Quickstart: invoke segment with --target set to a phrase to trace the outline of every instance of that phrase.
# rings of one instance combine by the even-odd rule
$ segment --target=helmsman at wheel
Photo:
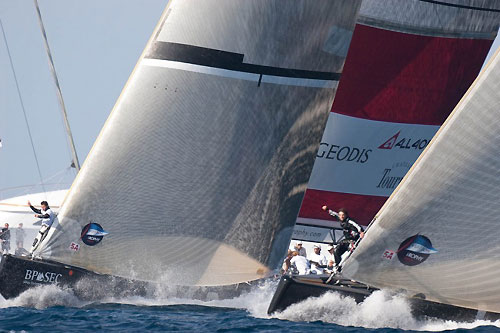
[[[33,242],[32,248],[31,248],[30,252],[32,255],[34,251],[38,246],[46,237],[53,223],[55,216],[49,206],[47,201],[41,201],[41,209],[38,209],[32,206],[30,201],[28,201],[28,204],[32,210],[32,211],[36,213],[35,216],[42,219],[42,224],[40,229],[38,233]]]
[[[340,264],[342,259],[342,255],[347,251],[354,249],[355,244],[359,239],[364,237],[364,230],[361,226],[351,219],[349,218],[348,213],[345,209],[340,209],[338,213],[334,211],[329,209],[325,204],[322,208],[322,210],[326,211],[332,216],[338,219],[343,230],[344,237],[337,245],[334,252],[335,264],[338,271],[340,270],[339,264]]]

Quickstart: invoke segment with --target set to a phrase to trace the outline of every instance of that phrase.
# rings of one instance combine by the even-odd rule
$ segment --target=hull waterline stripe
[[[166,60],[179,62],[234,71],[250,73],[266,76],[272,76],[293,78],[334,81],[339,81],[341,73],[315,71],[275,67],[244,63],[243,61],[244,55],[242,54],[207,48],[183,44],[167,42],[155,42],[153,46],[144,58],[162,60]]]
[[[160,67],[180,70],[224,77],[256,82],[259,87],[263,83],[278,84],[282,85],[297,86],[321,88],[336,88],[339,82],[335,80],[323,80],[307,79],[262,75],[245,72],[228,70],[214,67],[210,67],[175,61],[151,59],[143,59],[142,64],[147,66]]]

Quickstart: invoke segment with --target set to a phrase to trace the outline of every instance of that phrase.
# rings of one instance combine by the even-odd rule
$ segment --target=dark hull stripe
[[[173,61],[222,69],[262,75],[274,76],[291,78],[338,81],[340,78],[340,73],[313,71],[266,66],[244,63],[243,61],[244,55],[225,51],[183,44],[167,42],[155,42],[153,46],[146,55],[145,58],[163,60]]]

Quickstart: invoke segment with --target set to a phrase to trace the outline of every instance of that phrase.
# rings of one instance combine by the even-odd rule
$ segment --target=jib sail
[[[500,271],[500,264],[498,260],[499,242],[498,220],[500,203],[499,153],[500,137],[500,56],[497,52],[431,142],[382,209],[363,240],[345,265],[344,274],[378,287],[386,287],[406,290],[409,295],[419,294],[429,300],[487,311],[500,312],[498,275]]]
[[[312,167],[344,63],[359,7],[360,1],[304,0],[225,0],[189,1],[183,0],[170,3],[72,187],[59,216],[59,225],[51,230],[51,237],[40,252],[44,257],[106,273],[143,280],[168,282],[185,285],[224,285],[261,278],[269,269],[277,266],[286,249]]]
[[[294,238],[305,240],[331,242],[329,229],[332,225],[327,214],[320,209],[325,203],[333,209],[346,208],[357,222],[367,226],[399,183],[478,74],[497,32],[500,20],[499,5],[496,1],[471,1],[369,0],[363,2],[342,77],[322,140],[294,232]]]

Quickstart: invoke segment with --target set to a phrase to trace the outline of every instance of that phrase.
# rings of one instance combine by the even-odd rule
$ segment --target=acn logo
[[[391,137],[381,145],[377,149],[383,149],[390,150],[396,148],[407,150],[413,149],[416,150],[423,150],[427,145],[430,140],[422,138],[415,139],[410,137],[405,137],[399,138],[400,132],[399,130],[396,134]]]
[[[398,131],[398,132],[381,145],[377,148],[382,149],[392,149],[394,146],[397,140],[400,133],[400,131]]]

